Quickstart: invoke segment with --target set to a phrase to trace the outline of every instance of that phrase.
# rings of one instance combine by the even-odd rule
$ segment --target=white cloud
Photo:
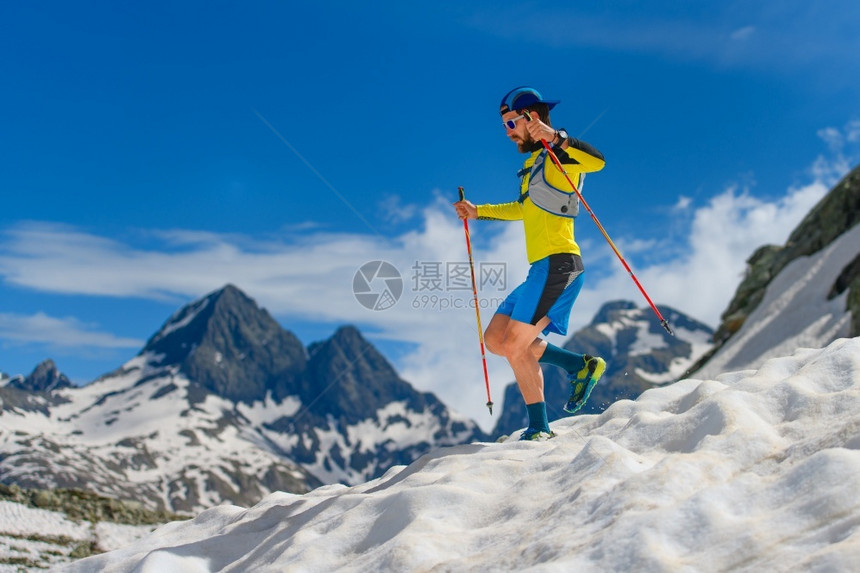
[[[811,171],[814,178],[829,186],[835,185],[841,177],[855,165],[860,159],[860,153],[857,148],[857,144],[860,140],[860,120],[852,120],[841,128],[829,127],[819,130],[817,134],[829,147],[830,155],[820,155],[813,163]]]
[[[827,191],[825,186],[817,182],[792,191],[775,201],[766,201],[752,196],[748,191],[730,187],[695,211],[686,249],[677,259],[644,268],[641,273],[634,270],[651,297],[658,304],[668,304],[714,326],[718,325],[720,313],[725,310],[746,268],[745,262],[755,249],[766,244],[783,244],[791,231]],[[632,300],[642,304],[643,300],[633,288],[633,284],[624,270],[618,267],[612,276],[602,280],[597,287],[598,292]]]
[[[672,208],[673,211],[678,212],[685,212],[692,206],[693,202],[692,198],[684,195],[680,195],[676,203]]]
[[[729,35],[732,40],[741,41],[747,39],[755,33],[756,27],[754,26],[745,26],[736,30]]]
[[[846,141],[853,143],[860,142],[860,120],[853,120],[846,124],[844,129],[846,134]]]
[[[116,349],[121,348],[140,348],[144,342],[138,339],[117,337],[111,333],[97,331],[95,325],[85,324],[73,317],[56,318],[40,312],[33,315],[26,315],[11,313],[0,313],[0,339],[15,344],[25,344],[32,343],[47,344],[52,347],[69,349],[82,348]]]
[[[379,201],[379,210],[382,216],[386,221],[394,223],[400,223],[414,219],[418,214],[418,206],[413,204],[406,204],[399,195],[390,195]]]

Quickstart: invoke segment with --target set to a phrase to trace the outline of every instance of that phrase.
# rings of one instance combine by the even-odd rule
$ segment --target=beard
[[[541,143],[532,139],[528,133],[525,140],[517,142],[517,148],[520,153],[531,153],[543,147]]]

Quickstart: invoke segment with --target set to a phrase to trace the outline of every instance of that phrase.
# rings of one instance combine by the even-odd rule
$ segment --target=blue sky
[[[851,2],[702,2],[522,3],[500,9],[490,2],[438,3],[150,2],[131,6],[108,2],[3,3],[0,10],[2,128],[0,138],[3,207],[0,211],[0,372],[25,373],[49,356],[76,382],[84,383],[130,359],[176,308],[227,283],[237,284],[307,343],[329,336],[340,323],[356,323],[388,355],[406,378],[469,415],[481,397],[457,393],[463,377],[483,392],[473,312],[430,308],[422,295],[462,296],[461,292],[418,291],[415,263],[458,263],[465,260],[462,227],[448,207],[460,185],[475,203],[512,200],[520,157],[500,126],[497,103],[510,88],[527,83],[560,100],[552,121],[604,152],[608,166],[586,182],[585,197],[655,299],[715,325],[740,279],[745,260],[759,244],[782,241],[810,206],[860,157],[860,34],[860,7]],[[590,277],[571,320],[572,329],[587,323],[602,303],[618,298],[643,302],[586,215],[576,222]],[[406,288],[398,306],[382,312],[362,308],[352,295],[353,274],[365,261],[389,260],[401,270]],[[518,226],[475,222],[472,227],[477,261],[504,264],[509,288],[526,272]],[[495,392],[512,379],[504,364],[492,360]],[[489,302],[500,293],[481,292]]]

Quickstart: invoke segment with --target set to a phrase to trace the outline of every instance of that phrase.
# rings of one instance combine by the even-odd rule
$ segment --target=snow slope
[[[224,505],[204,511],[194,521],[169,524],[125,548],[71,564],[66,571],[372,571],[481,571],[492,570],[579,571],[786,571],[790,570],[855,571],[860,560],[860,359],[860,338],[838,340],[821,350],[797,350],[792,356],[768,360],[760,369],[720,375],[713,380],[690,379],[646,392],[636,401],[618,401],[602,414],[568,418],[552,424],[559,437],[540,443],[480,443],[436,450],[408,466],[393,468],[380,478],[359,486],[325,486],[302,496],[274,493],[250,509]]]
[[[74,487],[125,500],[137,500],[152,509],[166,508],[189,512],[216,505],[226,499],[239,504],[243,493],[256,500],[272,491],[265,478],[275,473],[293,477],[296,483],[302,483],[304,473],[288,460],[257,446],[247,437],[257,438],[248,420],[240,420],[232,424],[224,423],[225,413],[234,410],[234,403],[212,395],[192,408],[187,398],[190,381],[176,371],[175,367],[155,368],[150,365],[152,356],[145,354],[131,360],[117,373],[80,388],[67,388],[56,393],[61,399],[44,412],[38,409],[13,409],[5,411],[0,419],[0,472],[5,482],[22,484],[26,487]],[[32,400],[47,402],[47,397],[36,395]]]
[[[696,375],[702,377],[709,377],[719,372],[757,367],[769,358],[786,354],[799,347],[821,347],[838,338],[848,336],[850,332],[851,313],[845,310],[848,291],[828,301],[828,294],[840,273],[860,252],[860,225],[856,225],[820,252],[794,260],[775,276],[768,285],[763,299],[741,327]]]

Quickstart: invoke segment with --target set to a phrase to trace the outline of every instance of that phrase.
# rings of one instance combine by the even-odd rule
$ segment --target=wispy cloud
[[[111,333],[98,331],[96,325],[86,324],[73,317],[53,317],[43,313],[28,315],[12,313],[0,313],[0,339],[12,344],[45,344],[52,348],[73,349],[87,348],[112,349],[139,348],[144,342],[139,339],[118,337]]]
[[[694,5],[687,3],[678,8],[663,6],[657,11],[647,4],[630,3],[621,11],[617,5],[610,6],[577,4],[503,8],[475,15],[470,24],[488,33],[557,47],[572,46],[594,47],[619,52],[654,54],[678,60],[708,61],[714,64],[788,71],[795,71],[800,67],[812,71],[819,65],[830,71],[836,66],[857,70],[857,59],[849,55],[860,53],[860,36],[856,33],[860,12],[857,3],[842,1],[821,5],[815,3],[787,1],[768,1],[752,4],[745,2],[717,2]]]
[[[817,158],[812,167],[812,172],[815,178],[831,186],[860,159],[860,153],[856,152],[860,142],[860,120],[852,120],[841,129],[833,127],[824,128],[818,131],[818,136],[827,143],[830,153],[826,155],[822,155]]]
[[[743,41],[748,39],[754,34],[756,30],[755,26],[745,26],[738,29],[733,32],[729,36],[731,40],[739,41]]]
[[[151,231],[147,235],[146,246],[136,246],[132,242],[103,237],[65,226],[37,222],[21,223],[4,231],[0,243],[0,273],[8,283],[44,292],[142,298],[165,301],[186,299],[219,287],[228,282],[260,287],[265,293],[274,285],[291,304],[283,303],[279,307],[295,307],[295,300],[302,300],[315,292],[325,292],[327,285],[340,278],[345,280],[355,261],[384,250],[378,238],[359,235],[342,235],[314,233],[288,243],[281,240],[260,240],[247,237],[186,230]]]

